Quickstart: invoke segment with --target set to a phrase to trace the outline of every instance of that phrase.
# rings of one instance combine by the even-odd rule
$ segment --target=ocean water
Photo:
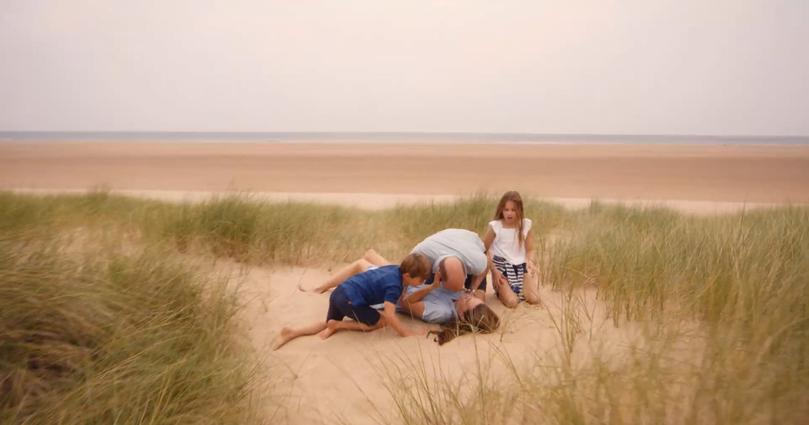
[[[86,141],[127,142],[147,141],[152,142],[197,143],[201,142],[216,143],[303,143],[307,142],[328,143],[342,143],[346,142],[379,144],[392,143],[488,144],[708,144],[757,145],[761,144],[776,145],[809,145],[809,136],[732,136],[700,135],[622,135],[600,134],[542,134],[520,133],[440,133],[418,132],[0,132],[0,142],[41,141],[65,142]]]

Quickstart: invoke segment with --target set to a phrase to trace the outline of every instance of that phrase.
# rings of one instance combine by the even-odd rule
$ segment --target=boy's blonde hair
[[[403,259],[400,265],[400,272],[403,274],[407,273],[412,278],[421,278],[427,280],[430,276],[432,271],[430,262],[426,256],[416,253],[412,253]]]

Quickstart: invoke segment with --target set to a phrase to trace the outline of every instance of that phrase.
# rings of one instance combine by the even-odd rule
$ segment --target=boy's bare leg
[[[538,284],[538,271],[533,273],[526,273],[524,280],[524,286],[523,288],[526,301],[530,304],[542,305],[541,299],[539,295]]]
[[[513,291],[510,285],[506,283],[504,279],[498,282],[493,280],[495,293],[503,304],[509,308],[515,308],[519,302],[519,298]]]
[[[376,266],[382,266],[392,264],[391,262],[386,259],[373,249],[369,249],[364,253],[363,259]]]
[[[324,321],[319,322],[300,328],[295,328],[283,327],[276,341],[273,346],[273,350],[277,350],[290,341],[301,336],[313,335],[321,332],[325,329],[327,329],[327,323]]]
[[[380,328],[384,326],[384,318],[380,317],[379,321],[373,326],[367,325],[363,323],[354,321],[345,321],[329,320],[327,324],[328,329],[333,331],[329,336],[334,333],[343,330],[363,331],[364,332],[372,331]]]
[[[318,293],[323,293],[337,286],[352,276],[367,270],[372,264],[363,258],[355,261],[347,266],[341,269],[322,284],[310,291]],[[306,291],[305,289],[299,286],[299,290]]]

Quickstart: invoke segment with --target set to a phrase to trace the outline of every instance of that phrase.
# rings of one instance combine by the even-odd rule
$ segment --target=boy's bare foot
[[[276,351],[292,339],[291,329],[287,327],[283,327],[281,331],[274,344],[271,350]]]
[[[336,332],[337,331],[328,327],[327,328],[320,332],[318,334],[319,337],[324,340],[328,338]]]
[[[298,290],[302,292],[310,292],[320,294],[325,293],[328,289],[328,287],[324,287],[320,286],[310,289],[308,289],[304,288],[302,283],[299,282],[297,286]]]

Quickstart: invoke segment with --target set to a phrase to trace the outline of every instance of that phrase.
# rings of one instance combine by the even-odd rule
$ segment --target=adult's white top
[[[450,256],[458,257],[463,264],[467,274],[477,275],[486,271],[487,263],[484,245],[477,233],[462,229],[446,229],[428,237],[414,248],[411,252],[425,255],[433,264],[433,271],[437,273],[440,261]]]

